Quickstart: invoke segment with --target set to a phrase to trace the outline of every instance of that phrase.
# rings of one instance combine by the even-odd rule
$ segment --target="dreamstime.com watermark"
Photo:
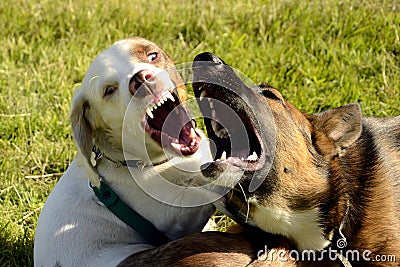
[[[310,250],[303,250],[303,251],[279,249],[269,249],[266,245],[263,249],[258,251],[257,256],[259,261],[278,261],[282,262],[293,261],[306,261],[319,262],[328,260],[333,261],[341,260],[345,259],[346,261],[355,262],[365,261],[366,262],[396,262],[396,255],[385,255],[375,254],[370,250],[365,250],[363,251],[346,249],[340,248],[341,249],[336,249],[329,247],[326,249],[320,251]]]

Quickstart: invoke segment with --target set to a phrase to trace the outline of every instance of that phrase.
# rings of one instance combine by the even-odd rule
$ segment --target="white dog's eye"
[[[148,61],[151,62],[155,60],[157,58],[158,54],[157,52],[153,52],[153,53],[148,54]]]
[[[117,87],[115,86],[109,85],[109,87],[108,85],[104,91],[104,97],[106,97],[112,95],[117,89]]]

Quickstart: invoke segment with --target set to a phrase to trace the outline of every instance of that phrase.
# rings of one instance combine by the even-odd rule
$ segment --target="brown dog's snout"
[[[157,89],[159,86],[157,86],[157,80],[155,72],[146,69],[140,71],[133,75],[133,76],[130,81],[129,87],[129,91],[130,91],[132,95],[135,95],[139,97],[143,97],[149,94],[153,94],[156,95],[158,94]]]

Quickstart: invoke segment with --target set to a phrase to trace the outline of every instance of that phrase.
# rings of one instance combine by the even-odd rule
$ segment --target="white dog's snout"
[[[149,94],[157,95],[161,94],[163,90],[167,89],[173,86],[173,84],[168,73],[166,71],[153,66],[153,65],[145,63],[137,63],[129,78],[129,90],[131,94],[139,97],[143,97]],[[142,90],[138,90],[142,87]]]
[[[152,85],[156,83],[156,74],[151,70],[145,69],[143,70],[142,70],[133,75],[130,81],[130,83],[134,83],[139,86],[145,83],[149,85]]]

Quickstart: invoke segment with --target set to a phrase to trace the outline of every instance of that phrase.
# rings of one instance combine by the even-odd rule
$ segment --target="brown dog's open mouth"
[[[275,145],[275,132],[273,116],[268,106],[259,100],[261,89],[256,86],[252,88],[246,85],[233,69],[214,54],[205,52],[196,56],[193,62],[193,90],[203,115],[208,136],[214,144],[211,148],[215,158],[202,172],[207,176],[216,176],[228,169],[228,165],[233,166],[245,171],[246,177],[251,178],[256,176],[256,179],[251,179],[252,190],[258,186],[266,176],[272,163]]]
[[[151,138],[157,142],[163,147],[167,147],[171,150],[183,155],[190,155],[194,153],[198,150],[201,138],[196,132],[192,125],[191,120],[185,108],[181,104],[177,95],[171,90],[165,90],[159,99],[158,99],[151,105],[146,108],[146,112],[144,120],[144,128]]]
[[[216,148],[214,162],[218,164],[228,163],[241,168],[247,171],[254,171],[258,169],[258,163],[263,154],[262,144],[260,141],[260,137],[255,126],[252,122],[253,121],[249,116],[249,111],[239,103],[232,104],[231,98],[240,98],[235,93],[216,84],[202,83],[193,83],[195,94],[199,96],[198,100],[200,108],[203,114],[207,130],[208,136],[214,143]]]

